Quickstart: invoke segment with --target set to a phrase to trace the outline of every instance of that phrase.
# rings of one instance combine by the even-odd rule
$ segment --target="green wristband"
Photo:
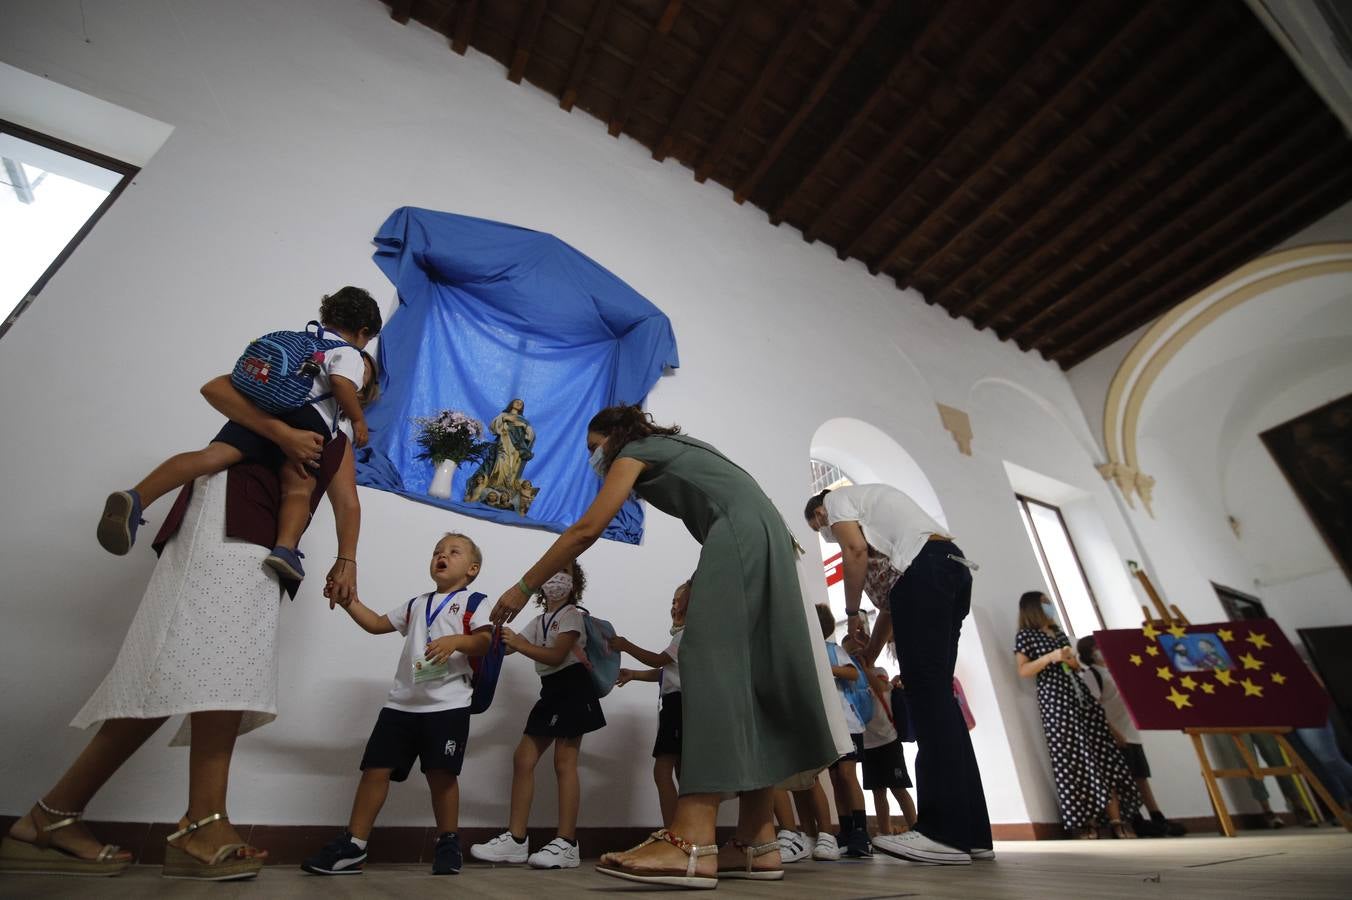
[[[527,585],[523,578],[518,581],[518,587],[526,597],[530,597],[534,593]]]

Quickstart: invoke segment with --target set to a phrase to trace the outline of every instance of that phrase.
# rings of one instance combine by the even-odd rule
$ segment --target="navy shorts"
[[[665,755],[680,756],[682,751],[682,696],[679,690],[662,695],[659,716],[659,727],[652,753],[653,758]]]
[[[432,770],[445,771],[457,776],[462,768],[469,728],[470,712],[468,707],[423,713],[415,713],[386,707],[382,709],[367,743],[360,769],[391,769],[391,781],[401,782],[407,779],[415,759],[421,759],[421,771],[425,773]]]
[[[212,443],[224,443],[240,451],[245,461],[257,462],[272,468],[279,468],[287,459],[276,444],[239,424],[229,420],[213,439]],[[295,428],[319,434],[326,443],[334,436],[329,430],[323,417],[312,403],[278,417],[281,421]]]
[[[587,668],[579,663],[569,665],[557,672],[542,676],[540,698],[530,712],[524,731],[526,735],[546,737],[577,737],[599,729],[606,724],[596,687]]]
[[[850,736],[854,747],[853,751],[843,756],[829,767],[831,770],[837,768],[840,762],[846,761],[857,762],[861,760],[864,752],[862,741],[863,737],[862,733],[852,733]]]
[[[895,740],[887,744],[863,750],[862,759],[862,787],[866,790],[900,788],[911,788],[912,784],[902,750],[901,741]]]

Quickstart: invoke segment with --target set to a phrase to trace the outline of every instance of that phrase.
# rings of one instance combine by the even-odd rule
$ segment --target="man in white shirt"
[[[979,771],[963,716],[954,698],[952,687],[961,623],[970,610],[971,566],[940,525],[906,494],[887,485],[867,483],[823,491],[808,500],[804,518],[827,541],[841,545],[846,611],[853,632],[858,630],[860,604],[869,574],[870,558],[884,557],[896,575],[886,603],[887,617],[881,615],[868,651],[872,654],[894,634],[917,741],[916,784],[919,801],[918,820],[912,832],[875,839],[874,848],[905,859],[934,864],[964,864],[993,857],[991,832]],[[870,597],[875,604],[882,606],[879,596]]]

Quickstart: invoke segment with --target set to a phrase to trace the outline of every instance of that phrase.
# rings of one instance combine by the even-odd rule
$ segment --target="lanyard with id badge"
[[[415,684],[444,679],[449,676],[449,657],[440,663],[435,663],[427,659],[425,653],[412,661],[412,676]],[[430,632],[433,622],[454,597],[463,592],[463,589],[448,594],[433,611],[432,602],[436,592],[428,594],[425,608],[426,638],[429,643],[431,639]]]

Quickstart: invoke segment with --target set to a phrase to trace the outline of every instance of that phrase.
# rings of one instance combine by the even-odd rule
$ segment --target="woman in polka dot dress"
[[[1019,616],[1014,648],[1020,676],[1036,679],[1037,698],[1050,755],[1064,828],[1082,838],[1098,838],[1098,827],[1106,820],[1115,839],[1135,836],[1122,822],[1122,809],[1133,810],[1140,806],[1137,791],[1128,767],[1112,737],[1102,708],[1074,672],[1080,665],[1065,634],[1054,620],[1055,611],[1045,594],[1036,591],[1023,594],[1019,602]]]

